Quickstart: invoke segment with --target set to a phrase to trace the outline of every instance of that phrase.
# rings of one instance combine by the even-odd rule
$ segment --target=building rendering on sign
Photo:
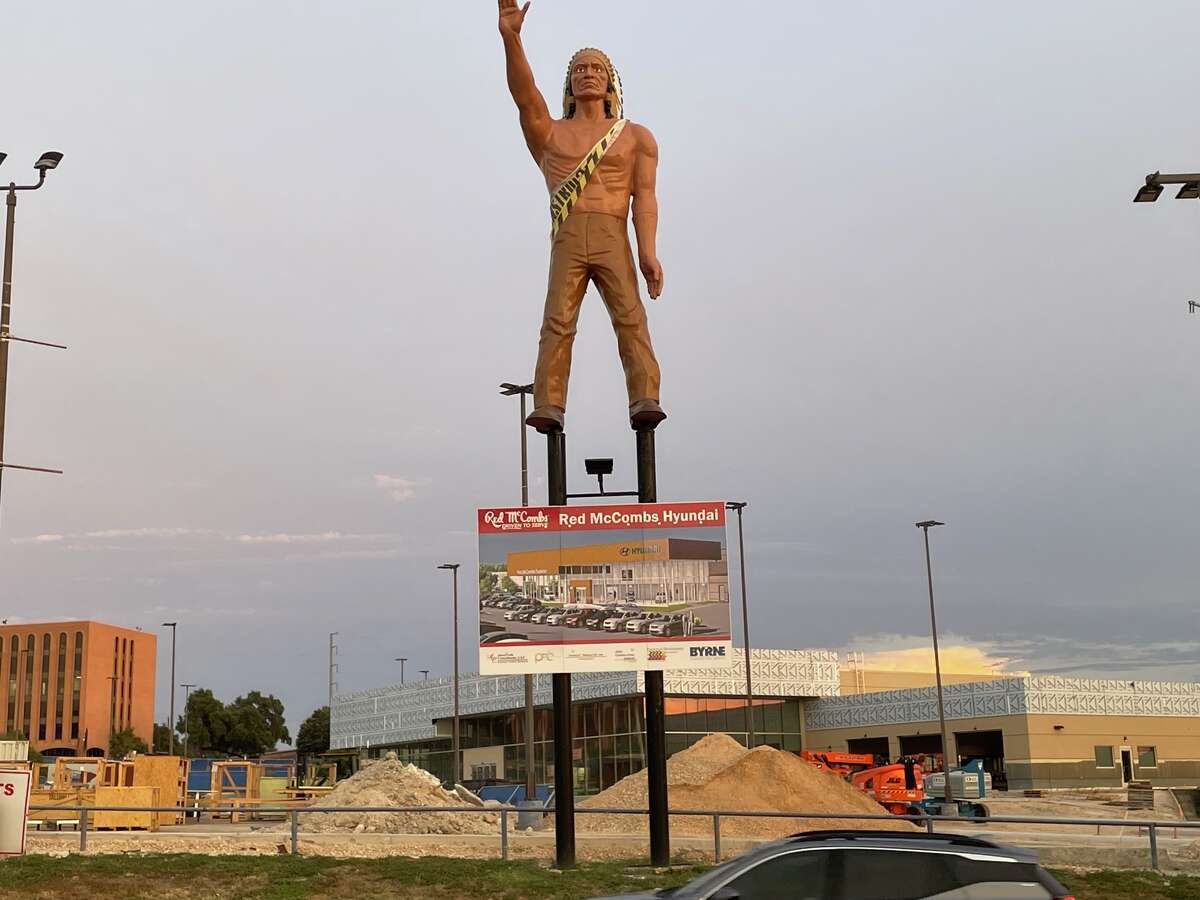
[[[720,541],[696,540],[664,537],[507,553],[506,564],[508,576],[522,586],[528,596],[578,603],[601,603],[614,602],[652,605],[691,604],[707,602],[728,602],[727,577],[722,578],[725,568],[720,565],[714,578],[714,567],[721,563],[724,549]]]
[[[155,634],[91,621],[63,621],[0,626],[0,679],[5,687],[3,711],[5,732],[16,732],[28,737],[31,747],[48,756],[104,755],[110,733],[130,729],[150,745],[153,735],[154,686],[157,648]]]
[[[1039,676],[997,677],[943,673],[952,754],[962,762],[980,757],[996,783],[1011,790],[1120,785],[1142,779],[1163,787],[1200,784],[1200,684],[1187,682],[1127,682]],[[892,760],[903,754],[941,752],[932,673],[882,672],[840,666],[837,652],[825,650],[754,650],[755,726],[758,741],[786,750],[833,749],[869,752]],[[331,746],[376,755],[393,748],[401,757],[444,777],[449,774],[451,682],[449,678],[367,690],[336,697],[332,709]],[[632,671],[575,675],[575,784],[580,793],[595,793],[645,765],[642,676]],[[518,781],[524,777],[522,678],[471,676],[462,681],[464,772],[494,772],[494,777]],[[741,650],[733,649],[732,666],[665,673],[668,752],[676,752],[714,731],[725,732],[745,742],[745,678]],[[536,676],[536,775],[541,782],[552,780],[549,676]]]

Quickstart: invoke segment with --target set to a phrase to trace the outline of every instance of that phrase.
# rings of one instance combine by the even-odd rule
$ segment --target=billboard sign
[[[730,615],[724,502],[485,508],[478,510],[479,562],[480,674],[504,674],[664,669],[711,668],[730,659]]]
[[[28,769],[0,769],[0,856],[12,856],[24,854],[32,773]]]

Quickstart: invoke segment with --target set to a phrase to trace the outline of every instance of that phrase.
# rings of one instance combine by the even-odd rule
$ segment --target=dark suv
[[[782,898],[789,900],[1000,900],[1072,900],[1063,886],[1040,866],[1031,852],[968,836],[885,831],[813,831],[760,846],[713,869],[685,885],[652,893],[622,895],[623,900],[657,898],[676,900],[756,900]]]

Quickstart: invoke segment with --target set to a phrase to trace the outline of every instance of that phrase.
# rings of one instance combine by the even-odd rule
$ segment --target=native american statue
[[[604,53],[591,48],[578,51],[571,59],[564,84],[562,119],[552,118],[544,98],[537,87],[519,35],[531,3],[518,6],[517,0],[499,0],[499,26],[505,50],[508,86],[519,111],[520,122],[528,148],[543,173],[550,192],[551,244],[549,279],[534,382],[534,408],[526,423],[544,433],[562,431],[573,344],[580,307],[589,281],[596,285],[611,317],[626,378],[631,427],[655,428],[666,416],[659,404],[660,370],[653,351],[628,236],[628,221],[631,205],[640,266],[651,299],[660,296],[664,275],[656,254],[657,208],[655,188],[658,148],[649,130],[624,118],[622,87],[617,71]]]

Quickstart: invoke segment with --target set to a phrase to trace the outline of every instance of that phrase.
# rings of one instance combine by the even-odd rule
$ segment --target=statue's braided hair
[[[606,67],[608,75],[608,83],[605,96],[605,111],[608,118],[623,119],[623,91],[619,75],[611,61],[605,53],[595,48],[582,48],[575,53],[568,64],[563,94],[563,117],[568,119],[574,116],[576,106],[571,84],[571,77],[575,64],[580,56],[587,53],[594,54],[600,57]]]

